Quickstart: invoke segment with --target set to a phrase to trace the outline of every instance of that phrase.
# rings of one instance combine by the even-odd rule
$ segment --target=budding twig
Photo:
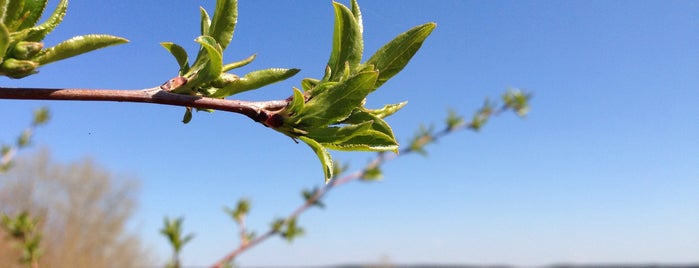
[[[365,180],[372,180],[367,177],[367,172],[375,169],[387,162],[395,159],[399,157],[415,153],[421,153],[413,147],[405,147],[396,154],[378,153],[376,157],[361,170],[346,175],[342,177],[332,179],[329,183],[315,191],[305,202],[284,218],[283,224],[296,219],[304,212],[313,206],[335,187],[354,181]],[[235,258],[249,249],[265,241],[279,232],[272,227],[263,234],[249,241],[241,241],[239,247],[229,253],[211,267],[213,268],[221,268],[235,259]],[[446,136],[462,130],[467,130],[478,131],[471,124],[461,123],[456,124],[449,124],[440,131],[430,131],[417,138],[428,141],[421,144],[420,147],[434,143]],[[498,115],[508,110],[514,108],[507,105],[504,105],[498,109],[490,112],[487,117]]]

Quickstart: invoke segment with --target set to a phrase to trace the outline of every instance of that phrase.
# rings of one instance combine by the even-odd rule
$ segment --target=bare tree
[[[39,218],[43,236],[41,244],[43,255],[40,262],[42,267],[132,267],[141,266],[147,261],[147,256],[138,237],[127,229],[127,223],[136,208],[138,186],[135,179],[113,174],[97,165],[94,161],[87,159],[68,164],[57,164],[52,161],[48,150],[43,150],[29,158],[19,160],[16,167],[6,174],[0,174],[0,211],[11,215],[26,211]],[[11,267],[16,264],[21,252],[11,249],[8,240],[4,239],[0,243],[0,267]]]

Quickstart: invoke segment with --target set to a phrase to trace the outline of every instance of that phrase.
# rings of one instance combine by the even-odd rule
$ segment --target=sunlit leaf
[[[250,63],[256,58],[256,54],[253,54],[247,58],[240,61],[227,64],[223,66],[223,68],[222,72],[227,72],[233,69],[239,68],[244,66]]]
[[[200,57],[190,69],[189,73],[195,72],[194,77],[188,83],[194,86],[204,83],[206,83],[218,78],[222,71],[223,64],[222,63],[222,57],[221,48],[211,36],[200,36],[194,40],[202,46],[205,57]]]
[[[17,29],[20,30],[34,26],[40,18],[47,4],[48,0],[24,0],[24,6],[22,14],[25,16],[22,22]]]
[[[354,70],[361,60],[363,51],[363,43],[361,30],[353,13],[345,6],[337,2],[333,2],[335,13],[335,19],[332,50],[328,64],[332,72],[328,81],[337,81],[342,74],[346,63],[349,63],[349,67]]]
[[[426,23],[415,27],[399,35],[381,48],[365,63],[368,64],[373,64],[379,72],[379,77],[376,86],[377,88],[404,68],[436,26],[436,23]]]
[[[303,110],[293,119],[299,124],[305,126],[321,126],[333,123],[346,118],[355,108],[359,106],[366,96],[373,90],[378,74],[375,72],[365,72],[358,74],[319,93],[314,95],[306,104]]]
[[[299,136],[298,138],[302,141],[309,145],[316,154],[320,161],[323,167],[325,179],[326,184],[333,176],[333,162],[331,156],[325,148],[320,144],[314,140],[310,138]]]
[[[236,24],[238,15],[237,0],[217,0],[214,14],[210,28],[209,33],[220,45],[225,50],[232,39]]]
[[[7,27],[9,31],[16,31],[23,22],[19,20],[23,17],[23,12],[25,1],[23,0],[9,0],[6,5],[6,13],[3,19],[2,23]]]
[[[179,73],[179,75],[183,75],[189,70],[188,57],[187,53],[184,48],[178,45],[171,42],[161,42],[163,43],[159,43],[174,56],[180,68]]]
[[[299,112],[303,107],[305,103],[305,98],[303,94],[299,89],[294,87],[293,89],[294,93],[291,101],[288,105],[286,109],[289,115],[290,114],[295,114]]]
[[[386,151],[390,151],[397,152],[399,146],[395,138],[379,131],[373,130],[369,130],[362,135],[358,135],[339,143],[322,143],[326,148],[341,151],[373,151],[377,152]]]
[[[357,0],[352,0],[351,3],[351,9],[352,13],[354,16],[356,21],[359,28],[360,33],[364,32],[363,31],[363,21],[362,16]]]
[[[315,129],[309,130],[309,132],[306,136],[313,139],[321,144],[326,143],[341,143],[353,137],[366,134],[371,128],[371,124],[374,122],[369,121],[367,122],[363,122],[359,124],[342,126],[343,127],[326,127]]]
[[[367,111],[362,110],[358,109],[355,109],[350,116],[343,120],[342,123],[347,124],[358,124],[369,121],[373,122],[372,125],[372,129],[380,132],[390,137],[395,137],[392,130],[388,123],[387,123],[381,118]]]
[[[66,13],[68,2],[68,0],[61,0],[58,4],[56,8],[49,18],[43,23],[37,26],[25,29],[22,31],[22,35],[26,34],[26,38],[19,38],[26,41],[35,41],[37,42],[43,40],[46,35],[52,31],[60,24],[64,17]]]
[[[10,34],[6,27],[4,25],[0,24],[0,62],[1,64],[9,46],[10,40]]]
[[[114,45],[126,43],[128,40],[123,38],[109,35],[85,35],[75,37],[60,43],[53,47],[47,49],[38,56],[34,60],[42,65],[46,64],[78,55],[98,49]]]
[[[310,78],[306,78],[301,81],[301,85],[304,91],[310,91],[316,87],[320,82],[321,81],[316,79]]]
[[[406,102],[402,102],[397,104],[392,104],[386,105],[383,107],[379,109],[375,109],[371,110],[367,109],[366,111],[371,114],[379,118],[384,118],[391,115],[395,113],[405,106],[407,104],[407,100]]]
[[[202,36],[207,35],[209,35],[209,31],[211,26],[211,20],[209,15],[206,10],[202,7],[200,7],[200,13],[201,19],[200,28],[200,32]]]
[[[214,93],[211,97],[215,97],[218,98],[230,96],[238,93],[258,88],[287,79],[300,71],[299,69],[270,68],[271,69],[260,70],[251,72],[227,85]]]

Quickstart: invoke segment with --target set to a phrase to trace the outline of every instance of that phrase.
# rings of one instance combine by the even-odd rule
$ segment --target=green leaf
[[[506,108],[514,110],[518,116],[523,117],[528,113],[529,109],[529,99],[531,99],[531,94],[522,91],[518,89],[508,89],[507,92],[502,95],[502,99]]]
[[[464,125],[465,121],[463,117],[457,114],[454,110],[450,109],[448,111],[448,116],[446,120],[447,129],[451,131],[452,130],[456,129]]]
[[[352,13],[354,16],[358,26],[359,26],[359,30],[361,34],[363,31],[363,21],[362,16],[357,0],[352,0],[351,3],[351,9]]]
[[[188,57],[187,53],[184,48],[178,45],[171,42],[161,42],[160,44],[174,56],[180,68],[179,71],[179,75],[182,75],[186,73],[189,69]]]
[[[341,143],[351,138],[359,135],[366,134],[371,128],[373,122],[369,121],[367,122],[363,122],[359,124],[342,126],[343,127],[327,127],[309,130],[309,132],[306,136],[313,139],[318,142],[322,144],[327,143]]]
[[[109,35],[96,35],[87,35],[74,37],[70,39],[60,43],[53,47],[47,49],[36,57],[33,60],[43,65],[56,61],[64,59],[102,48],[109,46],[126,43],[129,41],[123,38]]]
[[[312,191],[310,190],[305,189],[302,191],[302,195],[305,201],[308,202],[318,193],[318,188],[314,188]],[[320,208],[324,208],[325,206],[319,199],[315,199],[315,200],[311,202],[311,204]]]
[[[316,79],[310,78],[306,78],[301,81],[301,83],[302,89],[305,91],[310,91],[314,89],[320,82],[321,81]]]
[[[2,63],[5,55],[8,49],[10,41],[10,34],[7,28],[2,24],[0,24],[0,63]]]
[[[398,151],[399,145],[394,137],[388,135],[382,132],[374,130],[369,130],[362,135],[358,135],[339,143],[322,143],[322,145],[329,149],[344,151],[371,151],[375,152],[390,151],[397,153]]]
[[[331,156],[325,148],[321,144],[310,138],[302,136],[297,137],[302,141],[309,145],[316,154],[320,161],[323,167],[325,179],[325,183],[328,183],[333,176],[333,162]]]
[[[305,103],[305,98],[303,94],[299,89],[294,87],[293,90],[294,91],[293,96],[291,101],[288,105],[286,109],[287,113],[290,114],[295,114],[299,112],[303,107]]]
[[[379,77],[375,86],[378,87],[384,83],[403,69],[418,50],[436,26],[436,23],[426,23],[415,27],[401,34],[378,50],[365,64],[373,64],[379,72]]]
[[[28,28],[33,26],[37,23],[41,16],[47,4],[48,0],[24,0],[24,7],[23,14],[27,14],[26,15],[21,24],[17,29],[20,30]]]
[[[367,111],[361,110],[356,108],[349,117],[342,121],[342,123],[347,124],[359,124],[363,122],[367,122],[369,121],[373,122],[372,129],[381,132],[390,137],[394,137],[393,131],[389,125],[381,118]]]
[[[345,151],[393,151],[397,150],[398,146],[397,142],[390,132],[388,135],[381,130],[374,129],[374,127],[384,128],[382,124],[376,124],[372,121],[367,121],[354,125],[348,125],[340,127],[332,127],[310,130],[306,136],[313,139],[325,147],[329,149]]]
[[[270,68],[251,72],[237,80],[233,81],[224,87],[214,93],[211,97],[220,98],[229,96],[246,91],[259,88],[264,86],[284,80],[294,75],[300,71],[299,69]]]
[[[2,23],[1,22],[3,22],[6,16],[7,7],[8,3],[9,0],[0,0],[0,25],[1,24],[5,25]]]
[[[183,117],[182,121],[184,124],[188,124],[191,121],[192,117],[192,108],[190,107],[186,107],[186,111]]]
[[[6,13],[3,19],[2,23],[7,27],[9,31],[13,32],[17,30],[22,23],[21,19],[23,16],[23,12],[25,1],[23,0],[9,0],[6,7]]]
[[[188,81],[189,86],[195,86],[209,82],[219,77],[222,71],[223,66],[221,48],[211,36],[200,36],[194,40],[201,45],[204,52],[190,69],[188,73],[195,77]]]
[[[366,111],[371,114],[379,118],[384,118],[393,114],[398,111],[402,108],[407,104],[407,100],[406,102],[402,102],[397,104],[393,104],[385,105],[383,108],[370,110],[367,109]]]
[[[237,20],[238,15],[237,0],[217,0],[216,6],[211,26],[210,25],[209,35],[213,37],[221,46],[222,50],[226,48],[232,39]]]
[[[32,126],[37,127],[35,126],[40,126],[46,124],[50,118],[50,113],[48,109],[49,108],[43,107],[34,111],[34,115],[32,123]]]
[[[247,58],[240,61],[227,64],[223,66],[223,68],[222,72],[227,72],[233,69],[242,67],[250,63],[256,58],[256,54],[253,54]]]
[[[346,63],[349,63],[349,67],[353,70],[358,66],[361,60],[363,51],[363,42],[361,28],[352,12],[345,6],[337,2],[333,2],[335,13],[335,19],[332,50],[328,64],[332,72],[328,81],[337,81],[341,76]]]
[[[202,36],[209,35],[209,31],[211,26],[211,20],[209,15],[206,10],[202,7],[200,7],[201,20],[200,27],[200,31]]]
[[[383,176],[382,172],[379,166],[372,166],[374,167],[367,168],[363,173],[361,177],[362,180],[367,181],[376,181],[380,180]]]
[[[373,90],[378,74],[377,72],[364,72],[356,75],[346,80],[316,94],[308,101],[301,112],[293,118],[295,123],[313,128],[313,126],[321,126],[331,124],[348,117],[353,110],[358,107],[368,94]]]
[[[37,42],[43,40],[45,36],[58,26],[62,21],[66,13],[68,2],[68,0],[61,0],[58,4],[56,8],[49,18],[43,23],[37,26],[23,30],[23,34],[27,34],[26,38],[19,38],[25,41],[33,41]]]

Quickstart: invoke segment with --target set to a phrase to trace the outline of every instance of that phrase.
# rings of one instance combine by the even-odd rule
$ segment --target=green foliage
[[[326,75],[321,79],[306,78],[301,81],[301,89],[294,88],[285,108],[270,110],[261,109],[256,120],[294,139],[303,141],[316,153],[323,167],[326,183],[333,177],[333,161],[327,149],[347,151],[398,151],[398,145],[391,128],[383,119],[399,110],[407,103],[391,104],[379,109],[369,109],[363,106],[367,96],[404,68],[436,26],[433,22],[421,25],[399,35],[381,48],[365,63],[361,63],[363,54],[363,28],[360,8],[356,0],[351,0],[351,8],[333,1],[335,19],[331,52],[326,68]],[[237,62],[224,64],[222,56],[232,38],[237,22],[237,0],[218,0],[212,19],[204,8],[200,8],[200,36],[194,40],[201,46],[191,67],[186,51],[179,45],[168,42],[160,44],[175,57],[179,68],[178,76],[163,84],[160,88],[172,93],[216,98],[224,98],[243,92],[255,89],[287,79],[298,73],[299,69],[270,68],[251,72],[242,76],[226,72],[248,64],[254,60],[254,55]],[[187,123],[192,119],[191,108],[187,108],[182,122]]]
[[[506,108],[514,110],[520,117],[524,116],[528,113],[529,109],[529,100],[531,99],[532,95],[529,93],[524,92],[518,89],[510,89],[505,93],[503,94],[501,98]]]
[[[435,23],[428,23],[414,28],[400,35],[382,47],[366,62],[362,64],[363,45],[361,13],[357,2],[352,0],[351,9],[337,2],[333,2],[335,18],[332,49],[324,77],[320,80],[307,78],[302,81],[303,95],[299,89],[294,89],[294,94],[290,103],[285,109],[274,112],[274,116],[281,117],[282,124],[275,119],[269,126],[293,138],[302,140],[311,147],[317,155],[323,167],[326,184],[333,176],[333,161],[327,150],[358,151],[398,151],[398,144],[390,127],[382,118],[395,113],[407,103],[393,104],[374,110],[363,107],[366,97],[393,76],[403,69],[435,27]]]
[[[420,154],[426,157],[427,151],[423,148],[427,145],[433,142],[435,134],[433,126],[427,127],[421,124],[417,132],[411,140],[409,150]]]
[[[375,166],[371,166],[365,169],[360,179],[364,181],[377,181],[382,179],[383,178],[383,174],[380,168],[381,167],[377,165]]]
[[[32,120],[31,125],[27,128],[17,137],[14,145],[9,145],[5,144],[0,147],[0,173],[5,172],[11,168],[13,164],[12,159],[15,152],[28,146],[31,144],[31,139],[33,135],[35,128],[41,126],[45,124],[49,121],[50,117],[49,111],[45,106],[34,111],[34,116]]]
[[[170,219],[166,217],[164,220],[164,226],[159,232],[167,238],[169,242],[173,249],[173,257],[170,263],[167,267],[175,268],[179,268],[180,264],[179,255],[184,245],[193,239],[194,235],[192,234],[183,235],[182,224],[184,218]]]
[[[382,118],[394,113],[404,106],[405,102],[373,110],[363,107],[366,97],[393,76],[403,69],[435,27],[434,23],[423,24],[401,34],[378,50],[367,62],[361,64],[363,53],[363,28],[360,9],[356,0],[351,0],[351,8],[333,1],[335,18],[331,52],[324,77],[320,80],[309,78],[302,80],[300,89],[294,88],[288,103],[283,109],[271,110],[261,110],[259,121],[265,125],[306,144],[316,153],[323,167],[326,183],[333,177],[333,161],[327,149],[347,151],[398,151],[398,144],[390,127]],[[298,73],[299,69],[270,68],[251,72],[242,76],[226,72],[250,63],[255,59],[254,55],[237,62],[224,64],[222,56],[233,36],[238,17],[236,0],[217,0],[213,18],[204,9],[200,7],[200,36],[194,40],[201,45],[196,58],[190,67],[186,51],[181,46],[168,42],[160,44],[175,57],[179,67],[178,77],[171,79],[160,88],[173,93],[216,98],[225,98],[246,91],[258,88],[287,79]],[[191,108],[187,108],[183,123],[189,122],[192,116]]]
[[[321,202],[318,198],[316,198],[319,193],[319,189],[317,187],[312,190],[309,190],[305,189],[302,191],[302,195],[304,199],[306,202],[310,202],[311,205],[316,206],[320,208],[324,208],[325,204]]]
[[[236,221],[236,222],[241,223],[250,211],[250,201],[247,199],[240,199],[237,204],[235,209],[225,208],[224,207],[224,211]]]
[[[279,219],[275,220],[272,224],[272,231],[279,234],[290,243],[300,236],[304,234],[304,229],[298,226],[296,217],[285,219]]]
[[[229,71],[247,65],[255,59],[254,55],[240,61],[227,64],[223,63],[223,52],[231,42],[237,22],[238,13],[237,8],[237,0],[217,0],[213,18],[209,16],[205,9],[200,8],[201,17],[200,30],[200,36],[194,40],[201,45],[196,58],[190,67],[187,52],[180,46],[170,42],[164,42],[160,44],[174,56],[179,66],[178,76],[183,82],[174,86],[170,85],[160,88],[178,94],[192,95],[216,98],[225,98],[243,92],[255,89],[287,79],[298,73],[299,69],[270,68],[251,72],[243,76],[227,73]],[[187,110],[185,116],[184,124],[191,120],[191,110]]]
[[[28,264],[32,264],[37,262],[42,253],[40,247],[41,237],[38,226],[39,220],[30,216],[29,212],[23,211],[13,218],[3,213],[0,217],[0,227],[7,233],[9,238],[13,240],[18,248],[23,252],[19,262]]]
[[[42,40],[61,23],[67,9],[68,0],[61,0],[46,22],[36,25],[47,4],[48,0],[6,0],[0,2],[0,18],[2,18],[0,26],[0,74],[12,78],[22,78],[37,73],[40,66],[109,46],[121,44],[129,41],[123,38],[109,35],[84,35],[71,38],[53,47],[45,49]]]

